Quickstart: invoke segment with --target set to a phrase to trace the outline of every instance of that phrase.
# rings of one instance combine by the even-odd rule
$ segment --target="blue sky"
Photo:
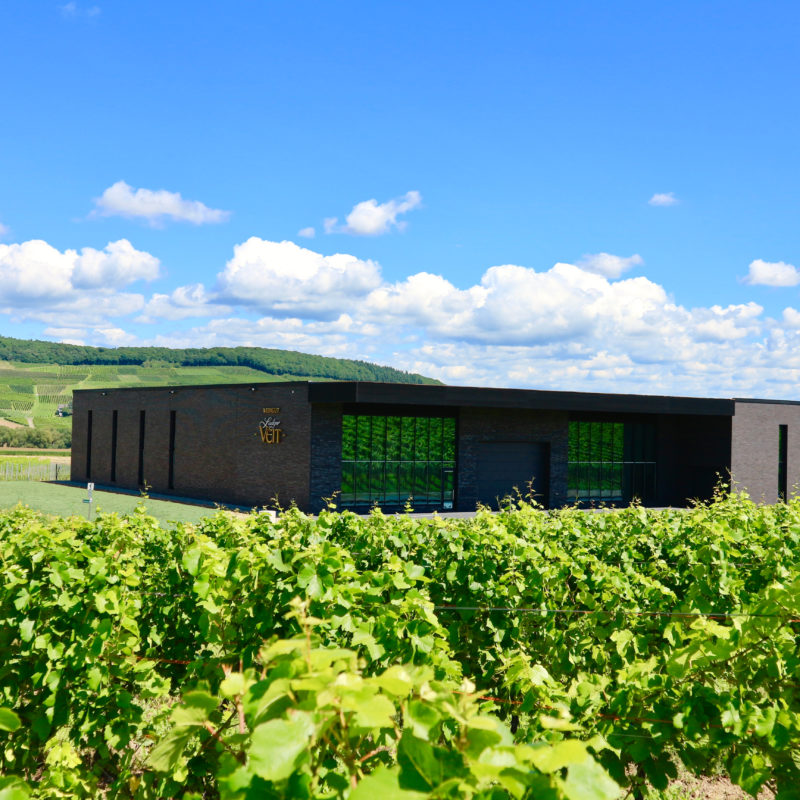
[[[451,383],[663,393],[796,397],[800,368],[800,278],[797,59],[800,7],[790,2],[341,3],[232,1],[223,4],[7,1],[0,8],[3,113],[0,128],[0,334],[94,344],[258,345],[372,360],[433,375]]]

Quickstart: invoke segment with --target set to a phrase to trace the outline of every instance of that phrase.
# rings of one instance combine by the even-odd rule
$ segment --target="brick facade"
[[[151,491],[253,506],[278,504],[284,508],[294,503],[303,508],[308,507],[311,439],[311,407],[307,402],[306,383],[279,383],[269,384],[141,389],[75,391],[74,397],[72,479],[131,488],[140,488],[138,479],[140,412],[145,410],[143,479]],[[265,416],[280,418],[281,440],[276,444],[263,443],[258,425]],[[116,482],[111,482],[111,452],[112,412],[118,410]],[[174,486],[169,486],[169,448],[170,414],[175,411]],[[87,419],[89,409],[92,413],[91,474],[86,476]],[[264,413],[263,408],[280,408],[278,413]]]
[[[315,513],[325,507],[327,499],[332,498],[341,488],[342,418],[342,404],[314,404],[311,425],[310,507],[311,511]]]

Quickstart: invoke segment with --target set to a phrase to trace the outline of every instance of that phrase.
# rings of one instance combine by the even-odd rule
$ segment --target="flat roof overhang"
[[[736,403],[730,399],[699,398],[645,395],[615,394],[470,387],[419,384],[398,384],[363,382],[309,382],[308,397],[310,403],[384,404],[392,405],[457,406],[487,408],[619,413],[734,416]]]

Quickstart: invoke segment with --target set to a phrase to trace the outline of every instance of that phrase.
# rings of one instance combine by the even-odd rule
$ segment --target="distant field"
[[[0,509],[10,508],[20,503],[47,514],[62,516],[76,515],[86,517],[89,512],[89,505],[82,501],[87,498],[87,492],[84,488],[32,481],[28,482],[15,481],[7,482],[0,481]],[[195,522],[200,519],[215,514],[215,509],[147,498],[144,502],[148,513],[164,524],[176,522]],[[139,496],[118,494],[110,492],[95,491],[92,513],[105,512],[123,514],[130,514],[142,500]]]
[[[55,458],[65,458],[68,462],[72,450],[59,448],[54,449],[40,448],[0,448],[0,457],[21,456],[31,456]]]
[[[71,417],[56,417],[58,406],[70,403],[74,389],[139,387],[152,386],[263,382],[290,380],[308,380],[310,376],[290,376],[274,375],[246,367],[188,367],[98,366],[40,364],[0,361],[0,419],[25,427],[66,431],[71,430]]]

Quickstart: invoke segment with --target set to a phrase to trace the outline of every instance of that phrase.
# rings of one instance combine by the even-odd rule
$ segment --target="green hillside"
[[[272,375],[302,379],[308,377],[341,380],[377,381],[394,383],[433,384],[441,382],[420,375],[362,361],[333,358],[290,351],[254,347],[173,349],[161,347],[134,347],[102,348],[5,337],[0,337],[0,360],[41,365],[191,367],[245,367]]]
[[[253,348],[172,349],[164,348],[97,348],[0,337],[0,445],[48,447],[64,447],[70,444],[71,416],[57,417],[58,407],[70,405],[73,390],[87,388],[237,383],[314,379],[335,380],[366,380],[402,383],[439,383],[423,376],[359,361],[321,357],[288,351]]]

